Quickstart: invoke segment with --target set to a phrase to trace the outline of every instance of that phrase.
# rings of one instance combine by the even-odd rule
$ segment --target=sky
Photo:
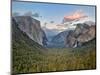
[[[48,24],[49,29],[50,27],[55,27],[56,29],[56,24],[61,24],[63,20],[64,19],[68,21],[72,21],[77,20],[84,19],[88,20],[86,19],[90,19],[95,22],[95,6],[91,6],[79,5],[63,4],[58,4],[44,3],[28,2],[19,2],[13,1],[12,4],[12,13],[17,12],[21,14],[23,14],[30,11],[33,13],[40,13],[38,14],[43,17],[36,18],[38,19],[42,22],[42,26],[44,22],[47,22]],[[54,25],[53,23],[52,26],[50,25],[50,21],[54,21]]]

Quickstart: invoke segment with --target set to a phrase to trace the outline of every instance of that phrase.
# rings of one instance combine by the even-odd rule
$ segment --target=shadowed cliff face
[[[47,39],[45,33],[41,28],[40,23],[41,22],[29,16],[16,16],[18,17],[14,17],[19,26],[17,27],[19,27],[21,31],[25,32],[30,38],[41,45],[47,44],[46,43]]]
[[[90,26],[86,24],[77,24],[77,26],[75,30],[74,31],[69,33],[69,34],[66,38],[66,47],[75,47],[82,46],[82,44],[88,42],[92,40],[96,37],[95,34],[96,34],[95,25],[92,25]]]

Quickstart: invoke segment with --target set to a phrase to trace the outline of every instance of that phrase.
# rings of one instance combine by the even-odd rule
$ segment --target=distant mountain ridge
[[[59,48],[65,47],[65,39],[67,38],[64,38],[68,36],[66,35],[68,35],[70,31],[73,31],[71,30],[68,30],[64,31],[58,34],[52,38],[51,43],[52,45],[53,43],[52,47],[61,47]]]

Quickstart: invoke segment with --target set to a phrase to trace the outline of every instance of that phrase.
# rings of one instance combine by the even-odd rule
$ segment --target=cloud
[[[35,13],[31,15],[34,17],[40,18],[38,17],[40,17],[39,13]]]
[[[78,20],[83,19],[88,17],[83,11],[77,10],[79,11],[76,11],[73,13],[69,15],[65,16],[64,17],[64,22],[65,22],[78,21]]]

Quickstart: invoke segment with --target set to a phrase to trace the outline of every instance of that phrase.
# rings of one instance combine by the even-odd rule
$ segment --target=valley
[[[16,56],[14,57],[19,60],[14,61],[15,63],[13,64],[17,66],[13,66],[13,71],[15,74],[18,73],[28,73],[43,72],[49,72],[62,71],[79,70],[94,69],[96,68],[96,54],[95,47],[90,47],[92,48],[74,48],[76,49],[68,48],[69,49],[63,48],[64,49],[60,48],[62,49],[58,48],[60,49],[54,48],[50,49],[50,48],[45,50],[48,50],[43,54],[40,53],[40,54],[35,53],[34,55],[33,51],[29,51],[28,49],[27,53],[25,50],[24,53],[20,56]]]
[[[40,25],[40,22],[37,20],[29,16],[18,16],[16,17],[12,17],[12,55],[13,55],[12,59],[13,63],[12,68],[12,74],[18,74],[29,73],[46,72],[64,71],[80,70],[95,69],[96,67],[96,43],[95,30],[95,26],[89,26],[86,24],[78,24],[75,30],[67,30],[57,34],[55,37],[52,37],[51,41],[48,41],[45,31],[43,31]],[[73,46],[78,45],[75,47]]]

